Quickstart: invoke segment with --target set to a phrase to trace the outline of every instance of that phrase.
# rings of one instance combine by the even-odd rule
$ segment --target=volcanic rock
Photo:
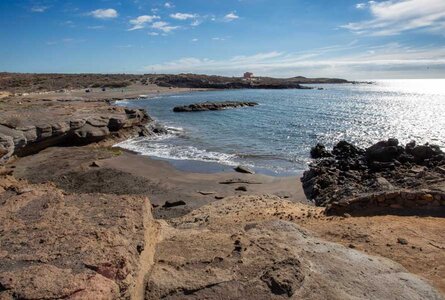
[[[209,102],[192,104],[184,106],[180,106],[174,107],[173,111],[176,112],[188,112],[207,111],[222,110],[231,108],[250,107],[258,105],[258,103],[254,102],[248,102],[230,101],[227,101],[223,102]]]

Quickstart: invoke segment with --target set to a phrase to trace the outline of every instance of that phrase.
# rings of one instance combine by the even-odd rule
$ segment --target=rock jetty
[[[437,146],[428,144],[418,145],[413,141],[404,146],[400,145],[397,139],[390,139],[379,142],[366,149],[362,149],[344,141],[339,142],[330,152],[322,144],[317,144],[311,151],[311,157],[317,159],[310,166],[301,179],[307,197],[314,201],[316,205],[328,207],[328,211],[340,213],[344,212],[378,210],[383,211],[403,209],[426,210],[431,210],[442,214],[445,207],[445,153]]]
[[[258,105],[258,103],[254,102],[227,101],[224,102],[212,102],[198,103],[182,106],[178,106],[173,108],[174,113],[175,112],[188,112],[209,111],[222,110],[234,108],[248,107],[252,107]]]

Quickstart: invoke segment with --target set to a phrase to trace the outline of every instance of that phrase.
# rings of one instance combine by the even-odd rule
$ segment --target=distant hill
[[[94,88],[123,88],[135,84],[155,84],[159,86],[168,87],[197,88],[224,89],[241,89],[245,88],[266,89],[296,89],[309,88],[299,85],[301,84],[345,83],[349,83],[347,80],[334,78],[308,78],[300,76],[289,78],[255,77],[251,79],[245,79],[241,77],[230,77],[211,75],[187,74],[179,74],[175,75],[165,74],[144,74],[140,75],[132,74],[43,74],[21,73],[8,73],[4,72],[0,74],[0,90],[12,92],[27,92],[50,91],[69,89]]]

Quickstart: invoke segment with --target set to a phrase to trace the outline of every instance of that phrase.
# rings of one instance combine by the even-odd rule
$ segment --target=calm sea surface
[[[121,105],[145,108],[151,116],[168,127],[170,134],[153,139],[139,138],[122,142],[119,146],[153,157],[178,161],[191,160],[206,162],[214,162],[230,166],[241,164],[248,165],[261,172],[270,174],[285,175],[299,173],[308,166],[310,148],[320,142],[331,148],[339,140],[346,140],[364,147],[383,139],[394,137],[405,143],[412,140],[435,143],[445,149],[445,79],[437,80],[393,80],[377,81],[373,84],[312,85],[325,90],[235,90],[199,92],[177,95],[167,95],[143,100],[119,101]],[[175,106],[208,101],[226,101],[226,100],[259,102],[259,106],[253,107],[220,111],[188,113],[174,113],[171,109]]]

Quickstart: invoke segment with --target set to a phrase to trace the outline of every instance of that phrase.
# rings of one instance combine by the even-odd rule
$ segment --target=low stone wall
[[[340,215],[346,213],[357,215],[361,215],[385,213],[389,212],[405,214],[410,210],[415,210],[417,215],[424,213],[438,215],[445,215],[445,192],[441,191],[424,189],[420,190],[412,190],[400,189],[363,195],[353,198],[346,199],[338,202],[331,202],[326,208],[326,214],[333,215]]]

